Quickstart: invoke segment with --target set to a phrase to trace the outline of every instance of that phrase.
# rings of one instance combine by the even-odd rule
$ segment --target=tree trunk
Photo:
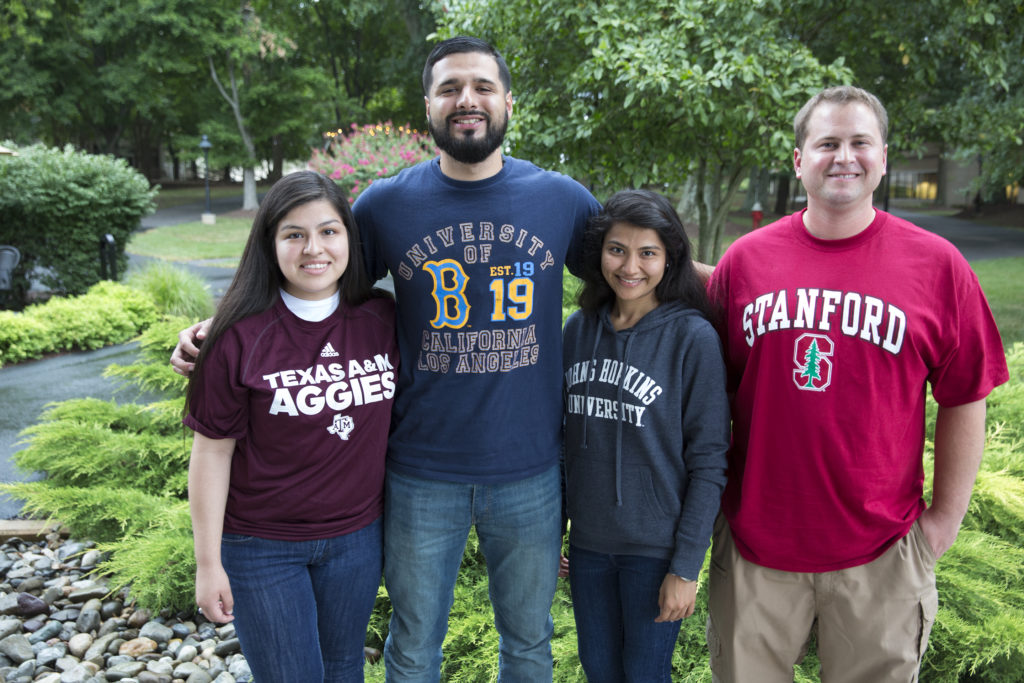
[[[280,179],[283,175],[284,155],[280,135],[275,135],[272,137],[271,168],[267,180],[272,183]]]
[[[759,202],[763,207],[767,204],[768,198],[768,192],[771,176],[771,172],[767,167],[759,166],[751,169],[749,174],[748,185],[748,189],[743,204],[743,210],[747,212],[752,211],[755,202]]]
[[[212,57],[208,58],[212,78],[219,92],[231,108],[248,158],[251,164],[243,170],[243,210],[254,210],[258,208],[255,180],[255,169],[257,158],[254,144],[245,124],[240,108],[240,101],[233,63],[229,63],[228,68],[229,81],[231,88],[230,96],[222,84],[215,69]]]
[[[698,252],[698,260],[707,264],[715,264],[722,253],[724,229],[730,207],[740,188],[746,168],[738,167],[727,169],[716,165],[709,182],[708,177],[707,161],[702,159],[698,164],[696,183],[700,220]]]
[[[247,167],[243,169],[243,201],[242,210],[254,210],[258,209],[258,200],[255,177],[255,169],[252,167]]]
[[[788,171],[777,173],[778,181],[774,213],[780,215],[785,215],[789,213],[790,174]]]

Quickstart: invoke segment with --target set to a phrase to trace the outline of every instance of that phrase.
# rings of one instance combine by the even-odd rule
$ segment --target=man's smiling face
[[[809,207],[817,203],[831,209],[853,208],[866,201],[870,207],[872,194],[886,171],[887,146],[883,141],[878,120],[869,107],[859,102],[840,104],[822,101],[814,110],[808,119],[807,132],[803,146],[794,151],[794,167],[807,192]]]
[[[484,161],[500,148],[503,141],[512,107],[511,94],[505,91],[500,80],[497,63],[490,55],[477,52],[464,52],[450,55],[438,61],[432,68],[433,77],[429,94],[425,99],[429,130],[435,142],[443,153],[464,164],[475,164]]]

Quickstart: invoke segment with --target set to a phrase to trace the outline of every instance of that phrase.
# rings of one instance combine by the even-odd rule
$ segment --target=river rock
[[[193,645],[183,645],[178,651],[176,657],[177,661],[184,662],[191,662],[198,654],[198,649]]]
[[[31,644],[26,636],[19,634],[15,634],[7,637],[0,641],[0,652],[14,663],[19,665],[25,661],[33,659],[35,654]]]
[[[241,652],[240,642],[236,637],[222,642],[214,648],[214,652],[217,656],[224,657],[237,652]]]
[[[174,636],[172,629],[156,621],[148,621],[140,630],[139,635],[142,637],[147,637],[161,644],[167,644]]]
[[[90,633],[98,630],[102,622],[100,612],[95,609],[83,609],[80,614],[76,622],[76,628],[79,633]]]
[[[63,623],[56,621],[49,621],[44,626],[37,630],[28,637],[29,642],[34,644],[45,641],[60,634],[63,629]]]
[[[41,590],[44,586],[44,581],[42,577],[38,576],[33,576],[23,580],[19,585],[19,591],[26,593],[35,593]]]
[[[200,668],[194,672],[186,679],[186,683],[212,683],[213,678],[207,671]]]
[[[99,667],[95,664],[91,662],[82,662],[61,674],[60,679],[61,683],[86,683],[99,672]]]
[[[44,542],[28,542],[16,538],[0,544],[0,683],[206,683],[251,683],[253,678],[237,641],[234,624],[219,626],[193,614],[164,610],[157,614],[136,606],[126,588],[111,594],[105,577],[85,573],[102,559],[90,542],[71,542],[51,533]]]
[[[101,611],[101,617],[105,620],[120,616],[123,608],[123,603],[118,600],[108,600],[102,604]]]
[[[158,674],[147,670],[140,673],[136,678],[138,683],[172,683],[173,679],[169,674]]]
[[[127,661],[107,667],[105,674],[108,680],[117,681],[126,678],[133,678],[146,669],[146,665],[140,662],[131,661]]]
[[[148,653],[155,652],[158,648],[158,643],[150,638],[143,637],[139,637],[128,641],[120,646],[117,653],[131,656],[137,658]]]
[[[35,662],[40,665],[45,666],[51,666],[59,659],[67,655],[68,651],[67,646],[63,643],[58,643],[54,645],[45,647],[35,653]]]
[[[107,587],[93,584],[79,587],[72,586],[72,590],[68,595],[68,599],[74,603],[83,603],[91,599],[104,597],[107,593]]]
[[[96,638],[88,648],[83,659],[92,660],[98,657],[102,657],[111,641],[117,638],[117,633],[112,633]]]
[[[79,564],[83,569],[92,568],[96,566],[102,558],[102,554],[97,550],[93,549],[84,553]]]
[[[140,628],[150,621],[152,617],[151,611],[146,609],[137,609],[128,618],[127,624],[129,628],[134,628],[136,629]]]

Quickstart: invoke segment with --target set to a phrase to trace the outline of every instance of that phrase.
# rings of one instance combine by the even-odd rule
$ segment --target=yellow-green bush
[[[48,353],[94,349],[129,341],[166,315],[185,315],[190,320],[210,315],[213,308],[211,295],[200,278],[183,269],[156,263],[132,274],[128,285],[110,281],[101,281],[90,287],[84,295],[66,298],[52,298],[44,303],[28,306],[22,312],[0,311],[0,367],[42,357]]]

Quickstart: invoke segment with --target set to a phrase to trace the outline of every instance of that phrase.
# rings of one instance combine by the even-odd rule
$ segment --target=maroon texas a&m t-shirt
[[[379,297],[353,309],[343,304],[323,321],[311,322],[296,317],[279,298],[271,309],[236,323],[218,339],[205,361],[202,385],[196,387],[185,425],[212,439],[236,439],[223,532],[281,540],[306,540],[331,537],[360,530],[382,514],[384,465],[398,362],[394,325],[394,302]]]

